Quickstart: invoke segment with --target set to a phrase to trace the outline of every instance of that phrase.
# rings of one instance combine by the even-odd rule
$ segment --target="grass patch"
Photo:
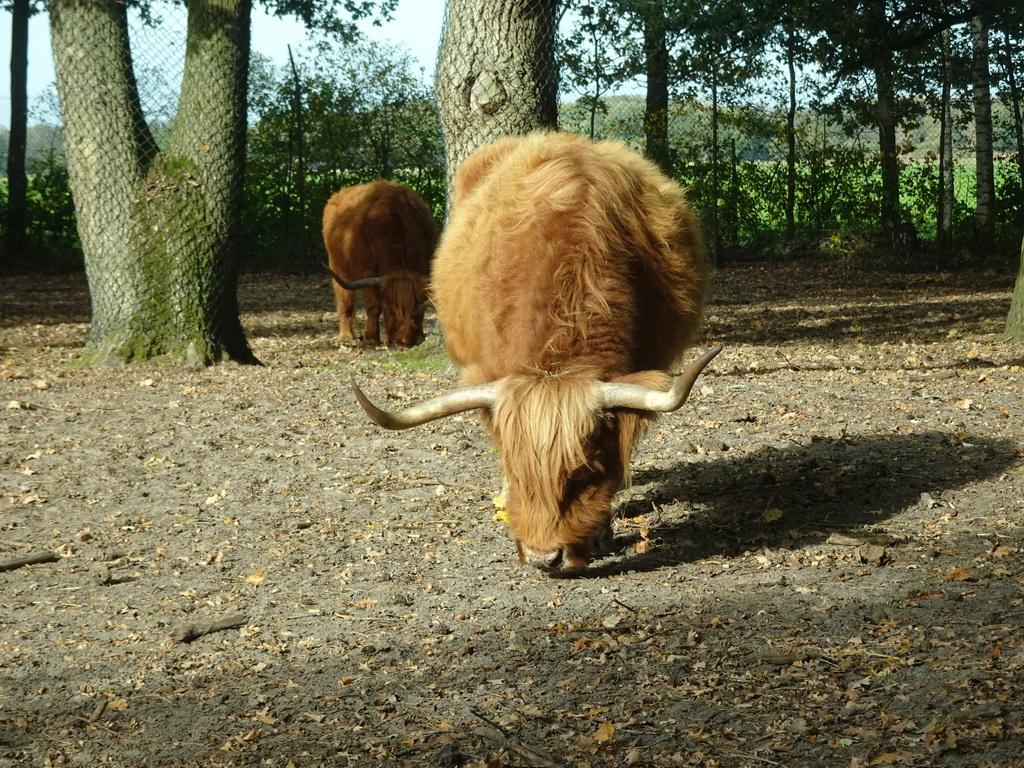
[[[437,331],[431,331],[423,343],[415,347],[405,350],[393,352],[380,361],[380,369],[404,373],[416,372],[439,373],[448,371],[452,365],[445,348],[442,336]]]
[[[431,331],[423,343],[410,349],[384,349],[383,347],[358,349],[351,358],[343,362],[332,363],[319,367],[320,370],[343,372],[357,375],[373,371],[386,371],[398,374],[435,374],[454,373],[454,368],[447,354],[441,334]]]

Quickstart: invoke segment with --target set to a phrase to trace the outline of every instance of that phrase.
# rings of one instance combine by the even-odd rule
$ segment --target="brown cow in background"
[[[666,373],[696,337],[709,280],[705,246],[682,189],[640,156],[619,143],[593,143],[575,135],[545,133],[504,140],[481,149],[466,160],[455,179],[452,214],[434,263],[432,295],[452,360],[461,368],[463,388],[398,413],[381,412],[355,387],[362,407],[382,426],[399,429],[478,407],[499,448],[505,482],[508,522],[522,560],[546,571],[586,564],[612,546],[612,498],[629,475],[629,462],[635,443],[659,413],[681,408],[697,376],[721,348],[710,349],[672,384]]]
[[[374,344],[380,344],[380,317],[382,313],[389,346],[413,346],[423,341],[423,322],[430,263],[437,240],[436,222],[423,199],[410,187],[383,180],[341,189],[328,200],[323,213],[323,236],[335,282],[334,289],[339,318],[339,342],[354,340],[352,325],[356,290],[361,289],[367,316],[363,341]]]

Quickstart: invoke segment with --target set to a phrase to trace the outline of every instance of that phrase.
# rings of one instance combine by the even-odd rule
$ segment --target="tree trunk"
[[[435,80],[435,89],[445,142],[449,182],[453,177],[461,162],[478,147],[506,136],[522,134],[536,129],[557,127],[557,67],[555,57],[558,0],[448,0]]]
[[[293,262],[306,264],[312,267],[315,258],[306,245],[307,220],[306,179],[304,105],[301,80],[289,44],[288,49],[289,63],[293,81],[291,121],[289,135],[289,167],[294,195],[290,196],[286,205],[286,229]]]
[[[711,68],[711,197],[711,225],[709,235],[708,250],[713,264],[718,265],[720,242],[720,212],[721,188],[719,168],[719,116],[718,93],[718,73],[717,66],[713,64]]]
[[[726,247],[736,247],[739,243],[739,204],[740,186],[738,169],[739,163],[735,137],[729,137],[728,141],[729,147],[729,164],[730,174],[727,192],[724,196],[723,213],[723,224],[720,238]]]
[[[1009,312],[1007,318],[1005,332],[1006,336],[1024,343],[1024,241],[1022,241],[1021,250],[1021,255]]]
[[[795,234],[796,168],[796,123],[797,103],[796,99],[795,36],[792,20],[787,19],[786,56],[788,75],[789,93],[786,128],[787,144],[787,178],[786,201],[786,240],[792,240]]]
[[[589,139],[594,140],[596,136],[596,117],[602,103],[601,98],[603,92],[602,77],[604,73],[600,65],[602,50],[601,42],[598,37],[596,25],[591,34],[591,38],[593,47],[594,65],[593,73],[594,89],[589,107]]]
[[[875,82],[877,91],[876,112],[876,119],[879,132],[879,146],[882,184],[881,195],[880,225],[882,229],[892,231],[901,221],[900,202],[900,187],[896,130],[895,90],[890,61],[879,60],[874,67]]]
[[[669,58],[666,25],[661,1],[651,3],[645,12],[643,21],[644,41],[644,52],[646,67],[646,99],[643,123],[646,156],[667,174],[672,173],[672,161],[668,136],[669,92]]]
[[[194,0],[190,2],[184,75],[173,129],[167,148],[159,152],[141,110],[129,49],[126,4],[120,0],[50,0],[51,38],[63,117],[66,154],[91,295],[92,321],[84,359],[96,365],[140,361],[163,355],[181,364],[208,364],[226,359],[255,363],[239,321],[237,300],[249,32],[250,0]]]
[[[950,56],[950,30],[943,30],[942,37],[943,77],[941,98],[939,167],[940,171],[937,227],[940,249],[945,253],[949,251],[952,241],[952,216],[955,197],[953,167],[952,113],[951,96],[952,62]]]
[[[1014,135],[1016,143],[1016,153],[1020,183],[1024,186],[1024,120],[1022,120],[1021,95],[1017,80],[1017,72],[1015,64],[1013,47],[1009,35],[1004,33],[1004,55],[1006,78],[1013,115]]]
[[[10,59],[11,97],[10,129],[7,164],[8,196],[5,253],[8,263],[22,260],[27,241],[27,186],[26,163],[27,111],[28,22],[32,12],[29,0],[14,0],[11,9],[11,55]]]
[[[976,15],[971,22],[973,92],[975,119],[976,156],[976,203],[975,222],[977,247],[983,251],[990,251],[995,245],[995,207],[994,162],[992,140],[992,112],[990,87],[988,29],[984,20]]]

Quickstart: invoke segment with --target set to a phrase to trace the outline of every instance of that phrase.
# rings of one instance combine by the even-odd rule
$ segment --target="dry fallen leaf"
[[[1000,544],[996,544],[989,553],[991,557],[1000,558],[1005,557],[1011,553],[1010,549],[1004,545]]]
[[[776,491],[769,500],[762,514],[762,519],[766,522],[773,522],[780,519],[783,515],[782,504],[782,495]]]
[[[947,581],[955,581],[957,582],[970,580],[974,576],[969,570],[962,568],[954,568],[947,575]]]
[[[593,741],[597,743],[603,743],[609,740],[613,737],[615,730],[614,724],[610,722],[605,722],[600,724],[593,737]]]
[[[652,550],[653,546],[648,539],[643,539],[634,543],[633,546],[634,551],[639,554],[644,554]]]
[[[957,747],[957,740],[955,731],[946,725],[933,730],[926,734],[925,739],[925,746],[928,753],[934,755],[942,754],[944,752],[952,750]]]
[[[649,536],[650,530],[647,528],[640,528],[640,540],[634,543],[633,546],[634,551],[641,555],[654,549],[654,545]]]

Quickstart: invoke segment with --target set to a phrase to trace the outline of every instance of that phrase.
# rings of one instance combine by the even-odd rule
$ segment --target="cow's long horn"
[[[387,429],[399,430],[411,428],[437,419],[480,408],[492,407],[496,401],[496,387],[492,384],[487,384],[461,388],[449,393],[428,400],[420,404],[398,412],[389,412],[378,408],[366,397],[354,380],[350,378],[350,384],[361,407],[374,422]]]
[[[723,348],[719,345],[708,350],[688,367],[675,381],[670,390],[664,391],[634,384],[603,382],[599,385],[601,407],[605,409],[624,408],[657,412],[669,412],[677,410],[685,403],[696,380],[705,367]]]
[[[335,272],[329,267],[327,267],[335,281],[345,289],[352,291],[367,287],[376,286],[380,285],[383,281],[383,277],[369,277],[354,281],[347,281]]]

